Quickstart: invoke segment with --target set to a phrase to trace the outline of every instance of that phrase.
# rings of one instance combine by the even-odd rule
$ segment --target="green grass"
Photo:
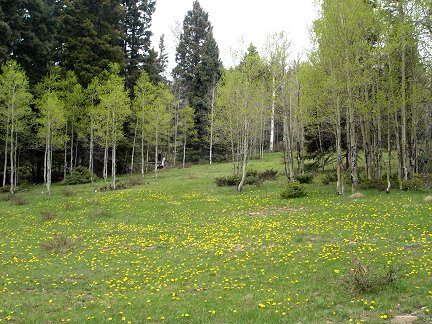
[[[214,177],[230,174],[231,164],[214,164],[162,171],[156,181],[149,175],[144,185],[116,192],[94,192],[102,183],[68,187],[68,194],[63,186],[54,186],[50,198],[42,194],[43,188],[39,185],[21,194],[26,203],[19,206],[0,198],[0,319],[20,323],[83,322],[89,320],[94,322],[139,323],[326,323],[354,322],[383,323],[400,314],[416,314],[421,322],[432,322],[432,203],[422,201],[426,193],[364,191],[365,197],[355,200],[335,195],[335,185],[323,186],[316,178],[313,184],[306,185],[308,197],[286,200],[279,198],[285,183],[284,176],[258,187],[248,186],[240,193],[231,188],[216,187]],[[368,293],[353,292],[345,283],[356,257],[376,275],[383,274],[388,263],[401,268],[401,275],[395,282]],[[281,154],[270,154],[262,161],[252,161],[250,167],[257,170],[276,168],[282,175]]]

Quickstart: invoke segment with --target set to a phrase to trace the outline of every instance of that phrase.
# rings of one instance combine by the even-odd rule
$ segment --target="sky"
[[[291,42],[291,48],[292,58],[297,58],[300,54],[305,60],[307,51],[311,47],[309,31],[313,21],[317,16],[317,10],[314,5],[314,0],[199,0],[200,4],[209,15],[209,19],[213,27],[213,33],[219,48],[221,59],[225,67],[233,66],[232,51],[238,51],[252,43],[262,54],[267,38],[270,34],[284,31]],[[165,45],[169,58],[168,69],[171,70],[175,65],[176,38],[175,33],[176,27],[182,26],[183,20],[188,10],[192,9],[193,0],[156,0],[156,10],[152,17],[152,43],[157,51],[161,33],[165,35]]]

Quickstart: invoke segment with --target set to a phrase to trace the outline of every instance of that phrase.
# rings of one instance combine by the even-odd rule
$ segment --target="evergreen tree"
[[[194,1],[192,10],[188,11],[183,23],[183,29],[177,49],[176,58],[177,65],[173,72],[176,82],[178,82],[183,90],[185,100],[195,111],[195,122],[198,129],[198,138],[204,139],[208,126],[207,116],[209,112],[208,94],[215,79],[219,77],[221,64],[219,58],[219,52],[217,44],[213,37],[212,26],[208,18],[208,13],[203,10],[198,1]],[[204,149],[204,143],[201,139],[201,150]]]
[[[29,1],[19,0],[2,0],[0,11],[0,48],[0,63],[8,59],[14,59],[23,67],[27,74],[31,85],[38,83],[46,73],[50,61],[54,60],[55,47],[56,23],[54,13],[54,9],[58,4],[40,0]]]
[[[65,0],[64,8],[62,14],[61,21],[63,50],[62,57],[62,61],[63,65],[66,69],[74,71],[81,85],[87,86],[93,78],[98,75],[112,63],[118,63],[122,68],[126,66],[122,45],[124,34],[121,23],[125,15],[125,10],[121,5],[118,0]]]
[[[127,88],[132,90],[134,85],[138,78],[141,69],[147,60],[147,57],[151,55],[151,39],[152,33],[150,29],[151,25],[152,14],[154,13],[156,1],[154,0],[123,0],[122,3],[126,11],[123,25],[124,31],[124,39],[123,48],[126,59],[126,78]],[[146,70],[149,73],[150,75],[150,71]]]
[[[158,72],[160,79],[159,81],[165,82],[166,84],[167,80],[165,76],[166,70],[168,63],[168,55],[166,51],[164,40],[165,36],[166,35],[162,34],[159,41],[159,47],[158,66]]]

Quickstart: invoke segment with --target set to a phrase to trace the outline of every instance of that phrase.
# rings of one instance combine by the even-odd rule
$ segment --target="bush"
[[[336,172],[332,172],[330,173],[326,173],[322,176],[321,181],[321,182],[323,185],[327,185],[333,182],[336,182],[337,180],[337,176]]]
[[[117,181],[116,184],[116,188],[114,189],[111,183],[106,183],[102,186],[95,190],[97,192],[104,192],[116,190],[120,190],[127,189],[128,187],[125,183]]]
[[[303,175],[298,175],[296,178],[296,180],[302,184],[308,184],[312,183],[314,177],[313,174],[301,174]]]
[[[388,185],[386,179],[365,179],[361,181],[358,186],[358,189],[364,190],[365,189],[376,189],[380,191],[384,191],[386,190]],[[394,187],[393,184],[392,182],[392,187]]]
[[[274,180],[277,175],[277,170],[269,169],[262,172],[259,172],[255,170],[248,170],[246,174],[245,183],[247,185],[254,185],[259,186],[263,182],[269,180]],[[215,182],[217,186],[238,186],[242,178],[242,174],[236,174],[223,177],[219,177],[215,178]]]
[[[63,234],[56,233],[52,238],[47,241],[43,242],[41,245],[44,249],[50,252],[63,253],[70,251],[71,249],[74,245],[77,239],[69,238]]]
[[[40,211],[40,212],[42,219],[43,220],[48,221],[52,220],[56,217],[56,213],[52,211],[47,210],[44,210]]]
[[[305,187],[301,184],[297,182],[292,182],[288,183],[284,191],[280,194],[282,198],[286,199],[297,198],[307,196],[305,189]]]
[[[265,181],[275,180],[277,176],[277,170],[272,169],[268,169],[264,171],[259,173],[258,176],[260,180]]]
[[[413,178],[415,179],[409,180],[402,180],[402,190],[407,191],[425,191],[426,189],[425,183],[419,178],[417,177]]]
[[[369,266],[363,264],[356,258],[353,262],[353,267],[350,271],[348,277],[344,278],[343,282],[348,289],[352,292],[362,293],[366,293],[377,292],[388,286],[393,284],[397,280],[400,269],[391,264],[386,268],[384,274],[378,274],[371,270]]]
[[[71,174],[67,175],[63,180],[62,183],[66,185],[72,185],[90,183],[92,179],[91,178],[91,172],[88,168],[81,166],[78,167],[72,170]]]
[[[229,175],[231,176],[219,177],[215,178],[215,182],[217,186],[223,187],[224,186],[234,186],[238,185],[241,179],[238,175]]]
[[[28,201],[23,197],[19,195],[15,194],[11,194],[10,196],[10,200],[12,204],[17,205],[24,205],[28,204]]]

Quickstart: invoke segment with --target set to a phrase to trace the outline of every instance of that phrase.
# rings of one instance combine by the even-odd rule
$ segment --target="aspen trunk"
[[[74,165],[74,131],[74,126],[72,122],[71,125],[71,138],[70,155],[70,161],[69,172],[71,173],[73,169]]]
[[[5,140],[5,146],[4,159],[3,178],[3,182],[2,187],[4,188],[6,185],[7,170],[8,164],[8,147],[9,139],[8,141],[9,135],[10,119],[8,114],[7,124]]]
[[[178,103],[177,106],[175,113],[175,121],[174,140],[174,145],[173,160],[173,164],[174,168],[176,166],[177,152],[178,131],[179,113],[179,107],[180,103]],[[210,163],[211,165],[211,162]]]
[[[131,159],[130,172],[132,174],[134,170],[134,161],[135,153],[136,141],[137,135],[138,123],[138,119],[137,119],[134,131],[133,144],[131,155]]]
[[[387,134],[387,148],[388,152],[387,165],[387,187],[386,192],[389,193],[391,189],[391,171],[392,173],[391,166],[392,153],[391,140],[390,120],[390,117],[388,117]]]
[[[272,81],[272,106],[271,110],[270,129],[270,143],[269,148],[270,152],[273,152],[274,151],[275,133],[275,108],[276,92],[275,77],[273,74]]]
[[[340,104],[338,96],[336,99],[336,106],[335,104],[336,109],[335,114],[336,112],[336,124],[335,122],[336,130],[336,139],[337,161],[337,192],[339,195],[343,195],[345,190],[344,177],[343,157],[342,154],[342,136],[341,123],[341,119]]]
[[[15,150],[14,130],[15,118],[14,114],[15,114],[13,105],[12,104],[11,112],[11,116],[10,123],[11,121],[10,132],[10,182],[10,193],[14,194],[15,192],[14,184],[15,168],[14,152]]]
[[[213,140],[214,114],[215,95],[216,87],[216,83],[215,85],[216,80],[214,80],[212,88],[211,104],[210,121],[210,139],[209,158],[209,164],[212,164],[213,160]]]
[[[408,180],[407,155],[407,120],[406,85],[406,48],[405,31],[402,35],[401,54],[401,94],[402,98],[401,107],[401,142],[400,146],[401,150],[401,159],[402,175],[404,180]],[[400,1],[400,12],[402,19],[402,25],[405,20],[403,6],[403,1]]]
[[[186,154],[186,136],[185,136],[183,144],[183,156],[182,167],[185,168]]]
[[[248,144],[248,123],[246,119],[244,122],[243,147],[242,172],[242,177],[240,182],[237,188],[238,191],[241,191],[244,185],[246,177],[247,167],[248,149],[249,151]]]
[[[93,184],[94,180],[94,139],[94,134],[93,121],[91,121],[90,135],[89,154],[89,168],[91,172],[91,181]]]

